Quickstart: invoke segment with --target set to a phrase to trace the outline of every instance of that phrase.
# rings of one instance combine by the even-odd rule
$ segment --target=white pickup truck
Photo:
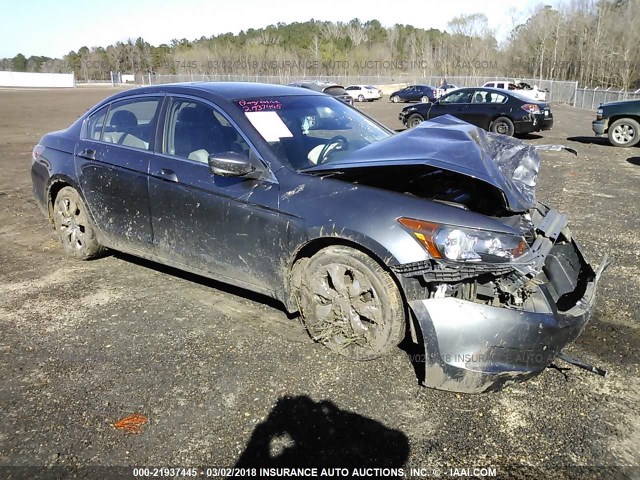
[[[524,83],[517,83],[513,81],[505,80],[496,80],[488,82],[483,85],[485,87],[516,91],[534,101],[538,101],[542,102],[546,101],[546,90],[540,90],[535,84],[533,88]]]

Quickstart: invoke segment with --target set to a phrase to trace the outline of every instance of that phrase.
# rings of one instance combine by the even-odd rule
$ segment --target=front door
[[[273,284],[274,275],[280,276],[280,262],[286,226],[278,212],[278,184],[258,159],[253,149],[226,116],[213,106],[194,99],[176,97],[170,102],[166,113],[162,151],[153,159],[150,169],[149,191],[155,246],[157,254],[224,280],[228,278],[267,292]],[[257,166],[266,170],[262,178],[252,179],[214,175],[208,166],[208,155],[229,151],[245,154],[255,161]]]

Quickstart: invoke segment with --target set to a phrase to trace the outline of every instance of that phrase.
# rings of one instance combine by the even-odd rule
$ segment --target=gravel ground
[[[324,467],[397,469],[389,472],[368,469],[364,474],[428,477],[491,473],[473,468],[493,468],[499,478],[640,478],[639,334],[640,274],[640,148],[616,149],[591,135],[592,112],[554,104],[554,130],[526,138],[531,143],[562,143],[578,149],[579,157],[557,152],[544,153],[537,197],[569,214],[573,231],[595,264],[606,251],[616,260],[601,282],[594,319],[567,353],[610,371],[606,379],[578,369],[549,369],[538,377],[495,394],[462,395],[419,388],[408,354],[400,348],[381,360],[352,364],[309,340],[296,318],[289,318],[277,301],[119,253],[89,263],[68,259],[31,196],[30,151],[43,133],[65,127],[113,89],[77,89],[71,90],[0,90],[0,379],[0,478],[68,477],[77,467],[122,466],[126,469],[78,470],[74,474],[90,478],[133,477],[131,466],[285,467],[291,464]],[[401,107],[383,101],[361,105],[363,110],[393,128],[401,128],[396,116]],[[113,428],[112,423],[134,412],[149,418],[138,435]],[[197,468],[197,476],[224,476],[225,472]],[[56,467],[52,470],[11,468],[7,466]]]

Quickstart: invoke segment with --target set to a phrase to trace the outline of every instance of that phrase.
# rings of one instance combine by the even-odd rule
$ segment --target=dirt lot
[[[404,476],[418,475],[412,468],[423,468],[423,476],[452,476],[454,468],[495,467],[499,477],[568,478],[640,478],[640,334],[639,330],[640,284],[640,148],[616,149],[591,136],[592,112],[554,105],[555,125],[552,131],[526,139],[535,143],[564,143],[580,150],[577,158],[565,153],[544,153],[538,197],[570,215],[574,233],[596,264],[606,251],[616,260],[602,280],[594,319],[568,353],[610,371],[606,379],[575,368],[562,372],[551,368],[537,378],[495,394],[470,396],[420,389],[406,352],[398,348],[390,357],[367,363],[350,363],[309,340],[297,320],[288,318],[279,304],[259,296],[121,254],[83,263],[65,258],[56,237],[31,198],[30,151],[43,133],[65,127],[113,89],[0,90],[0,465],[73,467],[78,466],[259,466],[404,467]],[[112,422],[131,413],[143,413],[150,421],[137,436],[113,429]],[[363,110],[396,129],[399,106],[383,102],[362,105]],[[0,468],[0,478],[34,477],[38,471]],[[636,466],[628,470],[579,469],[573,466]],[[101,479],[117,475],[115,469],[85,474]],[[120,472],[128,478],[133,473],[128,467]]]

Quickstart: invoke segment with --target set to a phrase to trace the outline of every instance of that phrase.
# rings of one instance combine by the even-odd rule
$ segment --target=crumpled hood
[[[305,170],[310,173],[336,171],[355,168],[421,164],[456,172],[485,182],[499,189],[504,195],[506,209],[515,212],[522,212],[536,206],[535,187],[540,161],[536,148],[519,140],[503,135],[487,132],[454,117],[446,115],[422,123],[418,126],[352,152],[347,152],[338,160],[319,165]]]

